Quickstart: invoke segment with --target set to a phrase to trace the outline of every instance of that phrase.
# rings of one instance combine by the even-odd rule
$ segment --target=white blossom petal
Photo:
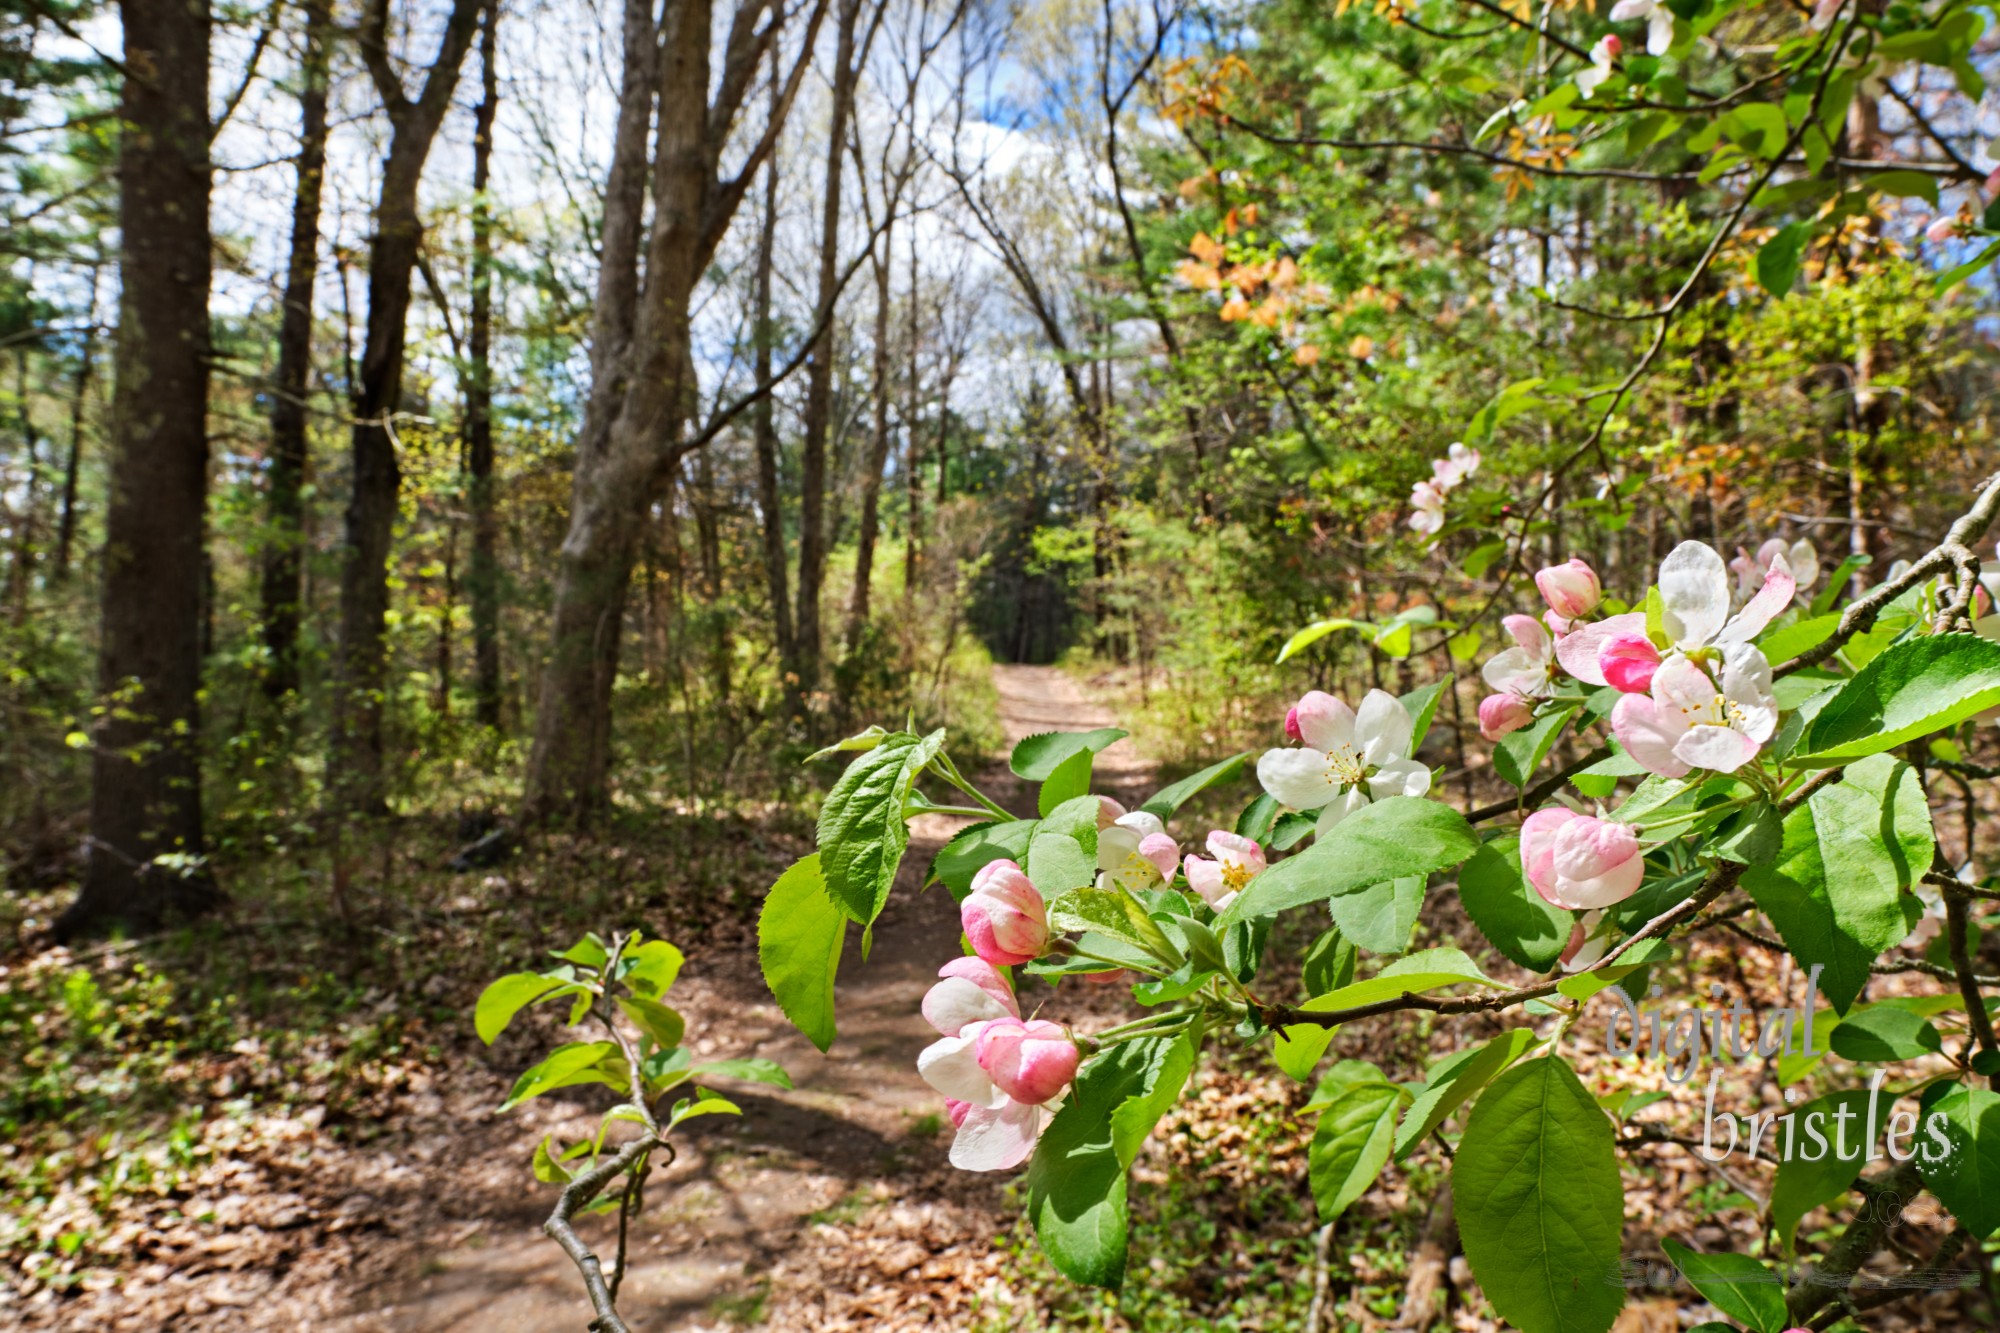
[[[1686,649],[1709,644],[1727,621],[1730,607],[1730,587],[1727,568],[1719,553],[1702,542],[1686,541],[1674,548],[1660,566],[1658,580],[1663,606],[1662,626],[1672,642]]]
[[[1318,810],[1337,795],[1339,786],[1324,753],[1309,747],[1268,749],[1260,758],[1257,767],[1258,779],[1265,791],[1281,803],[1299,810]]]
[[[927,1083],[947,1098],[968,1103],[975,1107],[998,1107],[1007,1101],[1006,1095],[995,1086],[976,1060],[975,1042],[983,1024],[973,1024],[955,1037],[947,1037],[931,1044],[918,1057],[918,1071]]]
[[[1356,719],[1355,740],[1368,763],[1377,765],[1408,755],[1414,730],[1414,719],[1399,699],[1383,690],[1373,689],[1363,700]]]
[[[1723,773],[1732,772],[1755,757],[1760,748],[1759,743],[1743,733],[1730,727],[1710,725],[1699,725],[1690,729],[1674,746],[1674,755],[1689,766]]]
[[[1587,684],[1601,686],[1609,684],[1597,660],[1603,646],[1609,639],[1620,634],[1646,635],[1646,616],[1642,613],[1626,613],[1577,627],[1556,641],[1555,657],[1566,673]]]
[[[1008,1170],[1028,1160],[1043,1126],[1044,1107],[1003,1099],[1002,1104],[992,1109],[975,1105],[958,1128],[949,1156],[951,1163],[960,1169],[975,1171]]]
[[[1384,764],[1367,781],[1370,796],[1377,800],[1395,796],[1421,797],[1427,793],[1431,782],[1431,772],[1427,765],[1409,759],[1397,759]]]
[[[1315,830],[1316,836],[1322,837],[1327,835],[1344,819],[1355,811],[1370,803],[1370,797],[1362,788],[1356,787],[1346,791],[1337,799],[1322,809]]]

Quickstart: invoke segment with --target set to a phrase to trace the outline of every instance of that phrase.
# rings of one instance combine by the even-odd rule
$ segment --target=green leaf
[[[1516,788],[1524,788],[1552,748],[1565,726],[1578,710],[1576,705],[1557,706],[1528,726],[1505,736],[1496,744],[1493,754],[1493,770]]]
[[[685,1032],[685,1020],[677,1011],[653,1000],[637,996],[617,998],[617,1005],[662,1049],[670,1049],[681,1045]]]
[[[824,1053],[835,1039],[834,980],[849,921],[827,894],[817,852],[798,861],[781,876],[768,893],[758,923],[759,956],[765,980],[786,1016]]]
[[[1822,965],[1821,989],[1836,1011],[1845,1013],[1869,978],[1870,963],[1906,936],[1922,912],[1920,900],[1903,891],[1931,865],[1933,841],[1926,800],[1913,769],[1885,755],[1850,765],[1840,782],[1821,788],[1784,819],[1782,847],[1774,864],[1749,866],[1741,881],[1803,966]]]
[[[537,973],[523,972],[500,977],[482,991],[475,1008],[475,1028],[482,1042],[490,1045],[521,1009],[556,990],[573,985],[560,979]]]
[[[1206,789],[1232,781],[1240,774],[1253,752],[1246,752],[1211,765],[1156,792],[1140,809],[1164,820],[1171,818],[1187,800]]]
[[[1395,1137],[1394,1152],[1399,1159],[1405,1156],[1461,1106],[1543,1039],[1528,1028],[1511,1029],[1475,1048],[1456,1052],[1431,1067],[1425,1086],[1405,1112]]]
[[[1469,957],[1456,948],[1442,947],[1417,952],[1392,962],[1374,976],[1309,999],[1300,1008],[1318,1012],[1333,1012],[1407,994],[1416,994],[1460,984],[1493,984]]]
[[[1759,641],[1757,646],[1773,665],[1781,664],[1821,644],[1837,630],[1841,617],[1836,614],[1814,616],[1770,632]]]
[[[629,989],[648,999],[656,999],[670,989],[684,964],[684,955],[677,947],[663,940],[649,940],[628,949],[620,961],[619,977]]]
[[[1240,814],[1234,826],[1234,833],[1262,843],[1267,843],[1281,807],[1278,802],[1267,793],[1260,792]]]
[[[604,943],[595,932],[589,932],[569,949],[556,956],[589,970],[601,969],[608,960],[609,953]]]
[[[1594,800],[1601,800],[1610,796],[1620,779],[1640,777],[1648,772],[1620,749],[1608,757],[1572,775],[1569,780],[1580,793]]]
[[[1934,296],[1942,296],[1991,264],[1996,257],[2000,257],[2000,238],[1989,242],[1974,258],[1943,273],[1934,282]]]
[[[1167,1048],[1186,1038],[1146,1038],[1119,1044],[1083,1065],[1069,1097],[1041,1135],[1027,1173],[1028,1209],[1042,1247],[1059,1271],[1078,1284],[1114,1288],[1122,1284],[1127,1251],[1126,1164],[1120,1147],[1137,1149],[1131,1138],[1144,1111],[1117,1122],[1118,1111],[1134,1098],[1147,1103],[1170,1069]]]
[[[1873,174],[1862,182],[1863,189],[1899,197],[1924,199],[1934,210],[1941,205],[1937,178],[1925,173],[1909,170],[1897,170]]]
[[[1861,1171],[1869,1145],[1864,1132],[1870,1122],[1867,1089],[1847,1089],[1817,1099],[1791,1112],[1789,1144],[1776,1172],[1769,1203],[1772,1222],[1785,1249],[1789,1252],[1798,1223],[1807,1213],[1844,1195]],[[1887,1122],[1895,1098],[1886,1091],[1877,1094],[1874,1122],[1878,1135]],[[1842,1148],[1839,1112],[1846,1110],[1845,1154]],[[1809,1155],[1820,1148],[1818,1157]]]
[[[1048,905],[1048,919],[1051,929],[1058,932],[1091,931],[1131,944],[1164,961],[1178,960],[1179,953],[1140,903],[1129,894],[1117,888],[1101,889],[1092,887],[1072,890],[1057,897]]]
[[[741,1109],[736,1103],[697,1087],[695,1097],[678,1101],[673,1106],[666,1127],[670,1130],[691,1119],[710,1114],[724,1114],[741,1115]]]
[[[1971,634],[1926,635],[1893,644],[1869,663],[1819,710],[1798,748],[1800,764],[1830,767],[1889,750],[1908,741],[1948,728],[2000,702],[2000,644]]]
[[[876,748],[891,734],[879,725],[871,725],[863,731],[815,752],[804,761],[808,765],[843,752],[865,752]]]
[[[1086,732],[1049,732],[1026,737],[1016,744],[1010,756],[1010,768],[1015,775],[1030,781],[1044,781],[1053,775],[1058,767],[1079,752],[1097,753],[1126,736],[1128,732],[1115,728],[1104,728]]]
[[[1661,1240],[1664,1251],[1701,1295],[1725,1315],[1749,1327],[1755,1333],[1783,1333],[1790,1323],[1784,1295],[1785,1281],[1782,1275],[1753,1257],[1727,1252],[1711,1254],[1699,1253],[1668,1237]]]
[[[731,1058],[695,1066],[688,1072],[694,1077],[725,1078],[748,1082],[762,1083],[784,1089],[791,1089],[794,1085],[789,1073],[773,1061],[761,1058]]]
[[[1030,841],[1040,822],[1033,819],[975,824],[962,830],[937,853],[930,870],[930,878],[943,883],[956,900],[962,901],[970,892],[971,881],[986,865],[997,860],[1011,860],[1021,864],[1027,860]]]
[[[1875,1005],[1856,1010],[1836,1027],[1830,1039],[1832,1053],[1854,1062],[1890,1062],[1914,1059],[1942,1051],[1942,1038],[1937,1028],[1920,1014],[1899,1007]]]
[[[875,920],[887,898],[909,836],[903,808],[916,774],[934,757],[944,735],[941,731],[921,740],[908,733],[895,733],[853,761],[829,793],[820,813],[817,831],[823,877],[830,897],[850,919],[864,925]]]
[[[1783,109],[1774,103],[1753,101],[1738,107],[1728,117],[1730,124],[1726,130],[1735,139],[1765,159],[1776,158],[1783,149],[1789,136],[1789,129]]]
[[[1025,869],[1030,879],[1047,900],[1059,898],[1072,890],[1090,885],[1096,877],[1095,847],[1086,848],[1075,838],[1066,834],[1049,831],[1045,828],[1037,832],[1031,841]]]
[[[1346,618],[1334,618],[1315,622],[1294,633],[1283,647],[1274,664],[1280,665],[1329,634],[1343,629],[1352,628],[1363,630],[1372,637],[1375,627],[1367,622]]]
[[[1399,954],[1407,949],[1424,899],[1427,880],[1425,876],[1404,876],[1349,893],[1335,894],[1329,901],[1330,915],[1343,934],[1359,948],[1382,954]]]
[[[546,1058],[520,1075],[506,1100],[498,1109],[503,1112],[551,1090],[586,1083],[604,1083],[621,1090],[625,1085],[625,1066],[615,1044],[608,1041],[568,1043],[558,1047]]]
[[[1563,1061],[1551,1056],[1522,1063],[1500,1075],[1479,1098],[1453,1162],[1451,1176],[1464,1252],[1486,1296],[1500,1317],[1531,1333],[1605,1333],[1616,1319],[1625,1297],[1618,1265],[1623,1234],[1623,1196],[1610,1120]]]
[[[1218,928],[1346,893],[1361,891],[1394,879],[1424,875],[1456,865],[1477,851],[1480,842],[1461,814],[1439,802],[1409,797],[1392,797],[1360,808],[1307,850],[1285,860],[1254,878],[1219,918]]]
[[[1776,809],[1768,801],[1759,801],[1754,805],[1736,812],[1717,828],[1714,837],[1704,845],[1704,851],[1724,859],[1747,865],[1767,865],[1776,860],[1782,850],[1783,823]]]
[[[1332,1222],[1372,1184],[1389,1158],[1397,1111],[1405,1094],[1377,1073],[1374,1080],[1357,1079],[1333,1091],[1320,1114],[1309,1152],[1309,1180],[1321,1222]]]
[[[1458,892],[1465,910],[1488,940],[1511,961],[1535,973],[1546,972],[1555,965],[1572,932],[1572,915],[1549,904],[1527,881],[1520,862],[1517,838],[1510,837],[1483,845],[1458,871]]]
[[[1413,720],[1414,726],[1408,753],[1415,754],[1427,735],[1446,686],[1452,683],[1452,677],[1446,676],[1401,696],[1400,701]]]
[[[1353,944],[1345,939],[1336,926],[1323,932],[1309,948],[1302,965],[1302,981],[1308,997],[1326,994],[1352,982],[1357,962],[1357,953]]]
[[[1950,1089],[1927,1108],[1926,1124],[1939,1115],[1943,1116],[1942,1130],[1950,1148],[1941,1161],[1932,1161],[1927,1154],[1919,1152],[1919,1170],[1925,1182],[1965,1228],[1978,1238],[1990,1238],[2000,1227],[2000,1093],[1962,1085]]]
[[[1759,284],[1774,297],[1784,298],[1796,283],[1800,271],[1803,252],[1813,233],[1813,224],[1808,222],[1793,222],[1778,230],[1760,249],[1756,258],[1756,270]]]
[[[1183,1034],[1167,1042],[1149,1044],[1143,1055],[1146,1063],[1138,1079],[1144,1091],[1130,1096],[1113,1111],[1111,1117],[1112,1146],[1122,1166],[1128,1170],[1159,1121],[1180,1097],[1196,1059],[1195,1043],[1191,1036]]]
[[[1057,766],[1041,785],[1037,802],[1039,814],[1046,816],[1063,803],[1089,793],[1094,755],[1088,748],[1080,748]]]

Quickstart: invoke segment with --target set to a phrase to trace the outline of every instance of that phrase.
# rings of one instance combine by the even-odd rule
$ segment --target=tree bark
[[[89,277],[90,298],[77,369],[72,381],[69,429],[70,439],[63,475],[55,561],[52,579],[57,584],[65,583],[70,575],[76,526],[79,477],[88,392],[94,369],[97,335],[97,298],[99,269],[93,264]]]
[[[306,7],[305,45],[300,74],[301,134],[271,416],[271,456],[267,497],[267,532],[262,574],[262,634],[267,660],[262,684],[274,699],[296,691],[300,683],[297,643],[300,628],[304,554],[304,487],[309,464],[306,405],[309,391],[313,302],[318,259],[319,225],[327,132],[328,50],[331,22],[328,0],[310,0]]]
[[[801,452],[801,526],[795,630],[796,651],[802,691],[817,690],[822,654],[820,605],[828,543],[826,512],[827,458],[835,358],[831,322],[826,316],[837,295],[842,182],[847,133],[857,79],[854,56],[862,0],[839,0],[830,128],[821,199],[822,209],[816,318],[821,328],[810,352]]]
[[[214,898],[200,872],[173,869],[157,858],[203,853],[199,742],[200,632],[207,460],[208,296],[210,276],[208,79],[211,19],[201,0],[122,0],[124,78],[119,155],[121,274],[101,613],[99,685],[108,706],[94,738],[88,854],[81,893],[55,924],[61,939],[108,926],[150,930],[175,909],[199,910]]]
[[[482,98],[475,112],[471,290],[468,338],[469,366],[466,408],[466,440],[472,531],[472,546],[468,585],[474,644],[476,719],[483,726],[497,728],[501,725],[502,677],[499,636],[500,600],[497,521],[493,493],[494,449],[491,415],[492,394],[491,363],[493,221],[489,189],[493,130],[498,98],[496,53],[498,0],[486,8],[481,31]]]
[[[40,440],[30,409],[27,347],[22,345],[16,348],[17,411],[26,465],[20,514],[14,525],[14,548],[9,573],[12,624],[18,627],[25,622],[33,567],[36,559],[35,538],[41,467]]]
[[[924,534],[924,520],[922,504],[922,451],[919,439],[921,412],[919,364],[920,339],[919,264],[914,223],[910,229],[907,337],[906,409],[905,420],[906,545],[904,568],[904,601],[909,604],[916,595]]]
[[[694,405],[689,319],[692,292],[768,151],[804,73],[804,59],[795,65],[769,125],[733,177],[718,180],[717,167],[738,112],[775,33],[775,20],[760,31],[755,24],[769,0],[743,0],[733,19],[713,102],[709,102],[712,8],[709,0],[673,0],[662,26],[658,72],[658,129],[652,178],[654,213],[630,354],[629,375],[601,452],[579,454],[573,479],[569,528],[559,555],[549,657],[542,673],[536,727],[523,804],[526,820],[588,822],[608,801],[611,681],[615,678],[623,608],[639,532],[653,495],[688,450],[680,435]],[[815,0],[801,49],[810,50],[825,9]]]
[[[388,56],[385,37],[387,0],[372,0],[365,10],[358,44],[388,111],[392,132],[375,214],[375,232],[370,244],[366,333],[352,409],[352,491],[346,515],[333,745],[335,802],[350,813],[377,813],[386,808],[383,730],[387,676],[388,564],[399,500],[400,470],[391,422],[400,405],[411,278],[423,237],[417,196],[424,166],[451,97],[484,0],[455,0],[419,98],[408,99]]]
[[[765,394],[753,408],[753,434],[762,525],[762,553],[782,682],[781,689],[786,716],[797,719],[804,706],[792,627],[786,545],[773,395]],[[777,222],[778,160],[775,150],[765,165],[763,207],[756,254],[754,371],[758,384],[770,383],[773,371],[772,279],[775,229]],[[770,95],[775,114],[782,88],[775,54],[771,63]]]
[[[891,294],[890,277],[893,231],[886,226],[881,239],[881,258],[872,262],[877,301],[874,329],[873,374],[873,428],[862,476],[863,492],[857,544],[855,579],[851,595],[846,628],[846,652],[850,657],[856,651],[870,615],[872,570],[878,536],[880,496],[891,441],[889,420],[890,370],[889,339]],[[892,211],[895,205],[893,197],[886,204]]]

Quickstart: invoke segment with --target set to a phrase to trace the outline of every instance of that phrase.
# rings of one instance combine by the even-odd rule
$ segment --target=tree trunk
[[[306,7],[305,45],[301,71],[301,134],[271,420],[271,461],[268,482],[268,528],[262,574],[262,632],[267,658],[263,684],[274,699],[297,690],[301,681],[297,656],[304,558],[303,491],[309,463],[306,407],[309,389],[313,303],[318,257],[320,208],[327,133],[328,45],[331,24],[328,0],[312,0]]]
[[[341,579],[340,644],[336,675],[333,768],[337,804],[352,813],[377,813],[386,808],[383,725],[387,679],[388,566],[399,499],[400,470],[391,423],[400,403],[411,277],[423,239],[417,193],[427,157],[446,109],[484,0],[456,0],[420,98],[413,101],[402,93],[384,47],[380,18],[386,0],[376,0],[364,13],[363,52],[390,113],[392,134],[375,213],[375,232],[370,245],[366,334],[352,409],[352,490],[345,520],[345,555]]]
[[[588,815],[601,803],[603,778],[608,763],[609,697],[628,574],[609,570],[611,552],[588,549],[593,530],[578,531],[586,476],[604,461],[631,382],[632,343],[638,315],[639,263],[648,175],[647,151],[658,79],[664,79],[664,62],[657,70],[651,0],[626,0],[623,27],[624,52],[619,113],[608,175],[592,347],[592,385],[578,444],[571,529],[562,549],[551,651],[543,672],[524,798],[524,814],[530,819]]]
[[[476,110],[473,184],[471,302],[468,335],[469,363],[466,410],[466,438],[472,530],[472,547],[468,585],[474,642],[476,719],[482,726],[497,728],[501,723],[502,678],[499,637],[500,601],[497,524],[493,488],[494,454],[491,414],[492,239],[493,225],[489,186],[493,128],[497,107],[496,32],[499,6],[495,2],[486,10],[481,33],[482,99]]]
[[[773,396],[767,393],[753,408],[753,432],[762,525],[762,550],[786,715],[795,719],[802,713],[803,699],[791,615],[783,508]],[[772,285],[774,237],[777,220],[778,162],[775,150],[765,166],[763,208],[756,255],[754,372],[759,384],[769,383],[773,373],[772,342]],[[782,91],[775,53],[771,64],[770,101],[775,112]]]
[[[689,317],[692,293],[771,144],[802,78],[804,61],[795,66],[764,135],[726,182],[715,177],[720,155],[765,49],[754,25],[765,0],[742,0],[732,22],[713,108],[708,103],[713,14],[710,0],[677,0],[668,7],[658,61],[658,132],[652,184],[653,221],[623,392],[600,453],[580,452],[573,477],[569,528],[559,554],[549,656],[542,674],[535,734],[522,806],[525,819],[588,822],[608,801],[611,680],[615,678],[622,612],[638,536],[652,497],[688,450],[680,435],[694,404]],[[823,15],[823,5],[814,4],[801,47],[810,51]]]
[[[822,651],[820,604],[828,542],[826,514],[828,436],[832,412],[834,352],[831,320],[826,318],[837,294],[842,181],[847,132],[857,78],[853,55],[862,0],[839,0],[830,128],[822,193],[822,214],[816,310],[819,334],[811,349],[801,451],[801,527],[795,635],[801,688],[809,693],[817,688]]]
[[[922,501],[922,452],[919,441],[921,411],[919,365],[920,332],[918,255],[916,241],[916,227],[910,227],[907,339],[907,389],[905,421],[906,545],[904,571],[904,600],[908,605],[916,595],[924,533]]]
[[[211,25],[205,3],[123,0],[123,59],[148,76],[124,79],[120,105],[119,218],[122,252],[98,675],[108,708],[95,734],[87,866],[81,892],[55,925],[60,938],[111,925],[139,931],[157,926],[172,909],[199,909],[213,900],[205,876],[160,863],[168,855],[199,856],[203,850],[199,741],[200,633],[207,458],[208,294],[210,275],[208,78]]]
[[[846,651],[851,656],[856,650],[869,617],[873,562],[878,537],[880,496],[891,441],[889,419],[890,371],[889,340],[890,314],[890,260],[893,235],[886,227],[881,240],[883,258],[872,264],[876,287],[877,305],[874,330],[873,373],[873,430],[862,475],[863,492],[857,546],[855,579],[851,595],[846,630]]]
[[[17,408],[26,465],[19,520],[14,524],[14,545],[9,574],[12,624],[17,627],[25,623],[35,552],[35,535],[41,467],[40,442],[30,409],[27,347],[23,345],[16,348]]]
[[[76,524],[77,498],[88,390],[93,373],[97,334],[96,303],[99,272],[95,265],[90,269],[89,288],[91,296],[77,369],[72,384],[69,448],[64,469],[53,581],[59,584],[67,581],[71,570]]]

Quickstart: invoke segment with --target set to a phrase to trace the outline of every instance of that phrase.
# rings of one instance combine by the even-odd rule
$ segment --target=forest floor
[[[405,827],[352,906],[365,929],[332,930],[324,883],[301,879],[309,924],[245,893],[239,917],[173,941],[72,953],[27,943],[0,963],[0,1125],[27,1128],[0,1146],[0,1326],[40,1330],[326,1330],[330,1333],[520,1333],[583,1328],[589,1316],[577,1271],[540,1229],[554,1196],[528,1169],[543,1134],[572,1142],[594,1128],[603,1090],[570,1088],[495,1116],[516,1074],[558,1039],[558,1016],[533,1011],[488,1050],[472,1037],[468,1010],[481,985],[595,928],[638,924],[682,943],[690,957],[673,993],[698,1056],[775,1059],[796,1081],[792,1091],[717,1083],[745,1112],[694,1120],[676,1137],[678,1159],[654,1173],[633,1235],[620,1310],[646,1333],[722,1330],[1110,1330],[1155,1333],[1494,1327],[1456,1245],[1444,1156],[1426,1146],[1395,1166],[1330,1229],[1317,1226],[1307,1186],[1307,1088],[1278,1075],[1260,1052],[1211,1052],[1134,1167],[1132,1269],[1145,1275],[1116,1296],[1070,1288],[1027,1243],[1008,1180],[951,1169],[941,1101],[915,1075],[915,1056],[933,1037],[918,1002],[960,937],[950,896],[915,890],[957,820],[924,818],[864,965],[852,931],[838,979],[839,1040],[822,1056],[787,1023],[762,985],[753,915],[763,885],[810,844],[797,816],[768,814],[635,820],[603,839],[551,840],[482,879],[440,871],[447,830]],[[1662,1234],[1725,1250],[1751,1243],[1768,1177],[1711,1169],[1680,1145],[1652,1144],[1626,1190],[1627,1254],[1659,1271]],[[1327,1058],[1366,1058],[1399,1079],[1507,1025],[1502,1017],[1405,1015],[1341,1028]],[[1109,724],[1097,690],[1052,667],[995,668],[1005,738]],[[1600,1095],[1678,1092],[1647,1117],[1676,1134],[1699,1134],[1702,1087],[1670,1088],[1656,1062],[1606,1057],[1595,1014],[1571,1033],[1566,1054]],[[1702,942],[1668,980],[1680,995],[1716,981],[1760,1007],[1785,1002],[1799,980],[1741,941]],[[1635,1290],[1614,1333],[1664,1333],[1713,1317],[1686,1287]],[[1423,904],[1423,940],[1466,948],[1500,978],[1515,974],[1470,928],[1453,886],[1438,884]],[[1871,1318],[1870,1332],[1986,1328],[1963,1293],[1947,1292]],[[1099,756],[1096,788],[1137,805],[1165,775],[1127,739]],[[1045,1015],[1096,1028],[1121,1011],[1117,988],[1032,985]],[[1033,795],[996,762],[979,776],[996,799],[1028,815]],[[1725,1070],[1724,1096],[1752,1108],[1770,1072],[1751,1065]],[[1904,1237],[1926,1252],[1941,1234],[1939,1217],[1906,1215]],[[602,1255],[615,1252],[615,1218],[579,1224]],[[1315,928],[1302,920],[1272,948],[1296,958]],[[1196,810],[1178,820],[1184,845],[1200,840]],[[1817,1213],[1801,1234],[1823,1242]],[[1884,992],[1921,983],[1881,977]]]

